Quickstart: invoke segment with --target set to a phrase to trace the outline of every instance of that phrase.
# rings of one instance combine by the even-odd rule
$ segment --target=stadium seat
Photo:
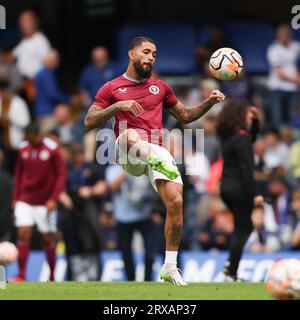
[[[296,41],[300,41],[300,29],[296,30],[294,30],[293,33],[294,38]]]
[[[194,32],[192,26],[184,24],[144,24],[142,25],[129,25],[122,27],[119,31],[117,41],[117,53],[118,61],[125,67],[128,61],[127,50],[128,52],[128,45],[133,38],[139,36],[147,36],[153,39],[157,43],[158,51],[158,59],[156,65],[156,69],[162,74],[172,74],[185,75],[192,74],[195,70],[195,59],[194,55],[195,45],[195,41]]]
[[[197,46],[201,46],[204,45],[210,41],[210,29],[212,25],[208,24],[205,24],[200,27],[196,29],[196,44]]]
[[[228,40],[241,54],[243,58],[245,71],[250,74],[264,74],[268,73],[269,68],[266,57],[267,47],[273,42],[275,38],[275,34],[274,30],[272,26],[266,23],[250,22],[227,22],[224,27],[225,31],[225,35]]]

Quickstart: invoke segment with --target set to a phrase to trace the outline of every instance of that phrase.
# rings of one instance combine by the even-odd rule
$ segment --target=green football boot
[[[147,162],[150,167],[154,170],[163,174],[172,180],[176,179],[180,174],[180,173],[176,165],[174,165],[165,161],[160,157],[155,155],[148,155],[147,158]]]

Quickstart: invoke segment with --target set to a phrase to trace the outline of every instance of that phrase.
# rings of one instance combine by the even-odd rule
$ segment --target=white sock
[[[178,251],[166,251],[165,254],[165,259],[164,264],[168,264],[175,265],[176,267],[177,263],[177,259]]]

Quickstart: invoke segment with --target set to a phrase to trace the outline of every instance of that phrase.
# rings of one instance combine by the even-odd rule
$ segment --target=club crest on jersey
[[[159,93],[159,89],[156,85],[152,85],[149,87],[149,91],[153,94],[158,94]]]
[[[45,150],[44,150],[40,152],[39,156],[42,161],[45,161],[49,159],[50,155],[49,151]]]
[[[127,91],[127,88],[119,88],[119,90],[118,88],[119,92],[124,93]]]

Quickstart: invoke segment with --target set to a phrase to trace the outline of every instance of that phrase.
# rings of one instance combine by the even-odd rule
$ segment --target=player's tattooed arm
[[[92,105],[89,109],[87,113],[85,118],[84,125],[86,129],[92,129],[96,128],[100,126],[106,122],[113,116],[117,109],[116,109],[115,105],[112,105],[107,108],[102,108],[96,105]]]
[[[176,103],[178,104],[172,108],[168,109],[168,110],[178,121],[182,123],[186,123],[186,124],[194,121],[200,118],[207,112],[211,109],[213,105],[219,102],[224,100],[225,98],[224,94],[222,93],[218,90],[212,90],[209,97],[199,104],[191,107],[186,107],[180,102]]]
[[[143,109],[142,108],[136,101],[132,100],[127,100],[129,101],[120,101],[106,108],[102,108],[96,105],[92,105],[89,109],[85,118],[84,125],[86,129],[93,129],[98,127],[105,123],[111,118],[112,118],[117,111],[128,111],[132,113],[133,115],[138,116],[142,113]]]

